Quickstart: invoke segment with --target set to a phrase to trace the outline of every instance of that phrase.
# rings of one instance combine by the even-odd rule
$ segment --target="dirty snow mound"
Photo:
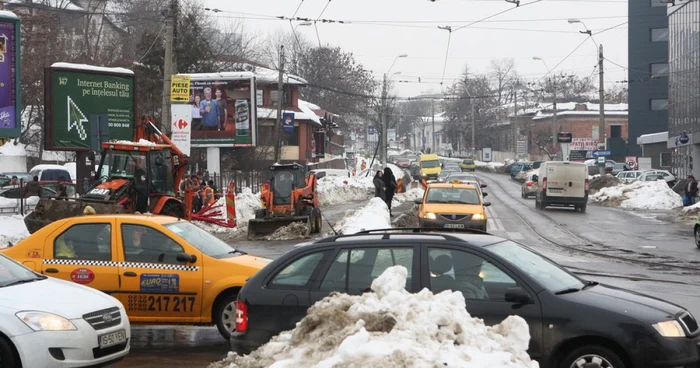
[[[343,178],[335,176],[327,176],[318,180],[318,186],[316,190],[318,193],[318,199],[321,206],[325,206],[337,204],[341,204],[364,200],[370,197],[374,192],[374,184],[372,184],[373,177],[360,177],[356,176],[351,178]]]
[[[633,182],[633,183],[604,188],[589,197],[589,201],[595,203],[599,203],[604,205],[634,210],[668,210],[682,207],[682,198],[669,187],[666,182],[661,180],[650,182]]]
[[[415,228],[419,227],[418,209],[418,205],[415,205],[414,207],[408,210],[399,216],[394,220],[392,222],[393,227],[400,228]]]
[[[414,295],[405,290],[407,271],[402,265],[389,268],[371,283],[372,292],[356,296],[334,293],[309,308],[307,316],[300,321],[295,329],[282,333],[251,354],[243,357],[231,353],[224,361],[212,364],[209,368],[255,368],[270,367],[281,368],[304,367],[439,367],[503,368],[518,367],[537,368],[538,364],[530,360],[526,350],[530,339],[528,325],[521,317],[509,316],[501,324],[491,327],[484,325],[483,320],[471,317],[466,308],[465,300],[461,292],[445,291],[436,295],[425,289]]]
[[[258,194],[253,194],[251,188],[244,188],[241,193],[237,194],[235,198],[235,208],[237,225],[236,228],[228,228],[201,221],[193,221],[196,225],[211,233],[227,234],[233,237],[247,233],[248,220],[254,218],[256,210],[263,208]],[[213,207],[220,206],[212,211],[219,211],[220,215],[215,217],[222,219],[227,218],[224,209],[226,204],[225,197],[221,197]]]
[[[499,162],[488,162],[478,161],[474,160],[477,169],[479,169],[488,171],[493,172],[502,172],[503,167],[507,165],[506,164]]]
[[[391,223],[389,211],[385,202],[377,197],[371,198],[368,204],[361,208],[353,212],[348,211],[345,217],[333,227],[341,234],[353,234],[365,230],[371,230],[391,228]]]
[[[306,223],[300,222],[295,222],[283,227],[278,229],[272,234],[266,237],[265,236],[265,240],[271,241],[282,240],[289,240],[304,239],[309,237],[309,228]]]
[[[22,240],[30,235],[27,229],[22,216],[18,215],[12,215],[10,216],[0,216],[0,248],[6,248],[10,243],[15,244]]]
[[[605,175],[601,176],[599,175],[595,176],[595,174],[592,179],[590,179],[589,185],[589,189],[594,192],[598,191],[604,188],[613,187],[621,184],[620,180],[616,177],[611,175]]]

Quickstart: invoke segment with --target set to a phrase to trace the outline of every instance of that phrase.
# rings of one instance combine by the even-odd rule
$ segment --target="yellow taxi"
[[[479,186],[474,184],[442,183],[438,184],[430,184],[425,191],[423,198],[415,201],[419,205],[419,226],[426,228],[465,229],[474,229],[486,231],[488,220],[485,207],[490,206],[490,202],[485,202]]]
[[[95,288],[120,299],[132,324],[166,324],[215,325],[226,340],[235,326],[235,303],[238,292],[248,279],[269,263],[268,259],[252,256],[235,249],[192,223],[169,216],[113,214],[75,217],[56,221],[44,227],[14,246],[0,251],[39,273]]]

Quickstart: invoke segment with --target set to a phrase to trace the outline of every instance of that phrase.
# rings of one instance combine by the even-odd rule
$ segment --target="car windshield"
[[[512,241],[505,241],[485,247],[490,251],[504,259],[511,265],[532,278],[542,287],[553,293],[557,293],[568,290],[579,290],[585,286],[583,281],[544,257]]]
[[[423,168],[435,168],[440,167],[440,162],[437,160],[430,160],[426,161],[421,161],[420,166]]]
[[[228,257],[233,255],[238,252],[232,247],[228,245],[216,237],[205,231],[197,226],[185,221],[173,222],[164,226],[185,240],[203,253],[211,257],[219,259]]]
[[[467,165],[471,165],[475,163],[474,162],[473,160],[465,160],[464,159],[463,164]]]
[[[18,263],[3,255],[0,255],[0,287],[4,287],[46,279],[47,277],[36,273]]]
[[[437,203],[460,204],[467,204],[476,205],[480,204],[479,195],[475,189],[467,188],[430,188],[427,195],[426,203]]]

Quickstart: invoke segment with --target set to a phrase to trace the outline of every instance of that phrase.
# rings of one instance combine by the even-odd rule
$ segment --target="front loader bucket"
[[[25,217],[24,221],[30,235],[52,222],[65,218],[82,215],[85,207],[89,205],[94,208],[97,214],[123,213],[123,207],[115,204],[105,203],[95,203],[72,200],[59,200],[48,198],[41,198],[34,210]]]
[[[310,216],[289,216],[291,217],[268,218],[258,218],[249,220],[248,227],[248,240],[254,240],[268,236],[274,233],[278,229],[289,225],[293,223],[300,222],[305,224],[309,229],[310,225]]]

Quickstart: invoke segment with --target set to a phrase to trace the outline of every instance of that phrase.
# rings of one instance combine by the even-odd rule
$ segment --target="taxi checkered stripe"
[[[44,259],[43,264],[66,265],[100,266],[117,266],[138,268],[157,269],[171,270],[190,271],[199,271],[199,266],[192,266],[168,264],[141,263],[131,262],[119,262],[107,261],[85,260],[62,259]]]

